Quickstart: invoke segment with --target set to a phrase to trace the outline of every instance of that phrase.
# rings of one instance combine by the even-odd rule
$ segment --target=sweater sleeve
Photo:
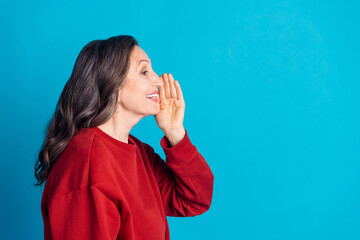
[[[50,231],[51,239],[56,240],[89,239],[116,239],[120,228],[120,213],[115,203],[105,195],[96,187],[90,186],[92,187],[78,189],[69,193],[56,197],[50,201],[48,215],[49,213]]]
[[[160,144],[164,151],[166,158],[166,162],[148,145],[150,152],[150,157],[155,177],[157,181],[164,205],[166,216],[176,216],[183,217],[200,215],[209,209],[212,201],[214,177],[208,165],[203,157],[191,142],[186,131],[184,139],[176,145],[172,147],[165,136],[161,139]]]

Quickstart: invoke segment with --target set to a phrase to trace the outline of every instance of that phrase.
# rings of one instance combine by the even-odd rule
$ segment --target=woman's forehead
[[[132,60],[136,62],[137,63],[141,60],[149,60],[149,59],[145,51],[139,47],[137,46],[135,46],[134,51],[132,53]]]

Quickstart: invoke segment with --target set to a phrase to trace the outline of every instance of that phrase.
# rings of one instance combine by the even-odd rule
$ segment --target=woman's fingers
[[[177,97],[176,90],[174,84],[174,79],[171,73],[168,74],[168,79],[170,90],[170,94],[171,98],[175,99],[176,101]]]
[[[163,75],[164,85],[165,95],[167,99],[170,99],[171,95],[170,94],[170,87],[167,74],[165,72]]]
[[[165,100],[166,99],[165,90],[163,85],[159,86],[159,96],[160,100]],[[159,77],[162,79],[163,83],[164,81],[164,80],[162,76]]]
[[[178,99],[184,101],[183,94],[181,88],[181,87],[178,81],[176,80],[174,84],[175,84],[177,95]]]
[[[181,88],[181,87],[178,81],[174,79],[171,73],[168,74],[164,73],[161,77],[163,81],[163,86],[161,86],[159,87],[160,93],[160,99],[162,100],[169,99],[171,98],[176,100],[180,100],[184,101],[183,94]]]

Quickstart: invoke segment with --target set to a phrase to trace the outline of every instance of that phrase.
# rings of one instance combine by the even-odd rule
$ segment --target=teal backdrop
[[[284,1],[273,0],[265,1],[108,1],[16,1],[2,0],[0,9],[1,29],[0,47],[1,89],[1,166],[0,170],[1,196],[0,239],[43,239],[43,225],[40,207],[42,188],[34,187],[34,163],[43,140],[46,124],[52,115],[61,92],[71,73],[76,58],[83,46],[92,40],[123,34],[133,35],[152,60],[154,69],[158,74],[171,73],[181,83],[186,103],[185,120],[184,124],[192,141],[207,161],[215,177],[212,207],[200,216],[184,218],[168,217],[171,239],[304,240],[360,239],[360,52],[360,1],[318,1],[314,0]],[[159,139],[163,136],[153,117],[149,116],[137,124],[131,133],[141,140],[150,144],[164,158]]]

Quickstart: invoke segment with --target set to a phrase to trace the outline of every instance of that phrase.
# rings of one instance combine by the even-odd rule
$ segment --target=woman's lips
[[[157,98],[153,99],[155,98],[147,98],[155,102],[158,102]]]
[[[147,94],[149,95],[154,94],[158,94],[158,91],[154,91],[154,92]]]
[[[158,102],[158,94],[156,90],[155,92],[154,92],[150,94],[147,95],[155,95],[155,98],[154,96],[150,97],[146,97],[149,99],[155,102]]]

